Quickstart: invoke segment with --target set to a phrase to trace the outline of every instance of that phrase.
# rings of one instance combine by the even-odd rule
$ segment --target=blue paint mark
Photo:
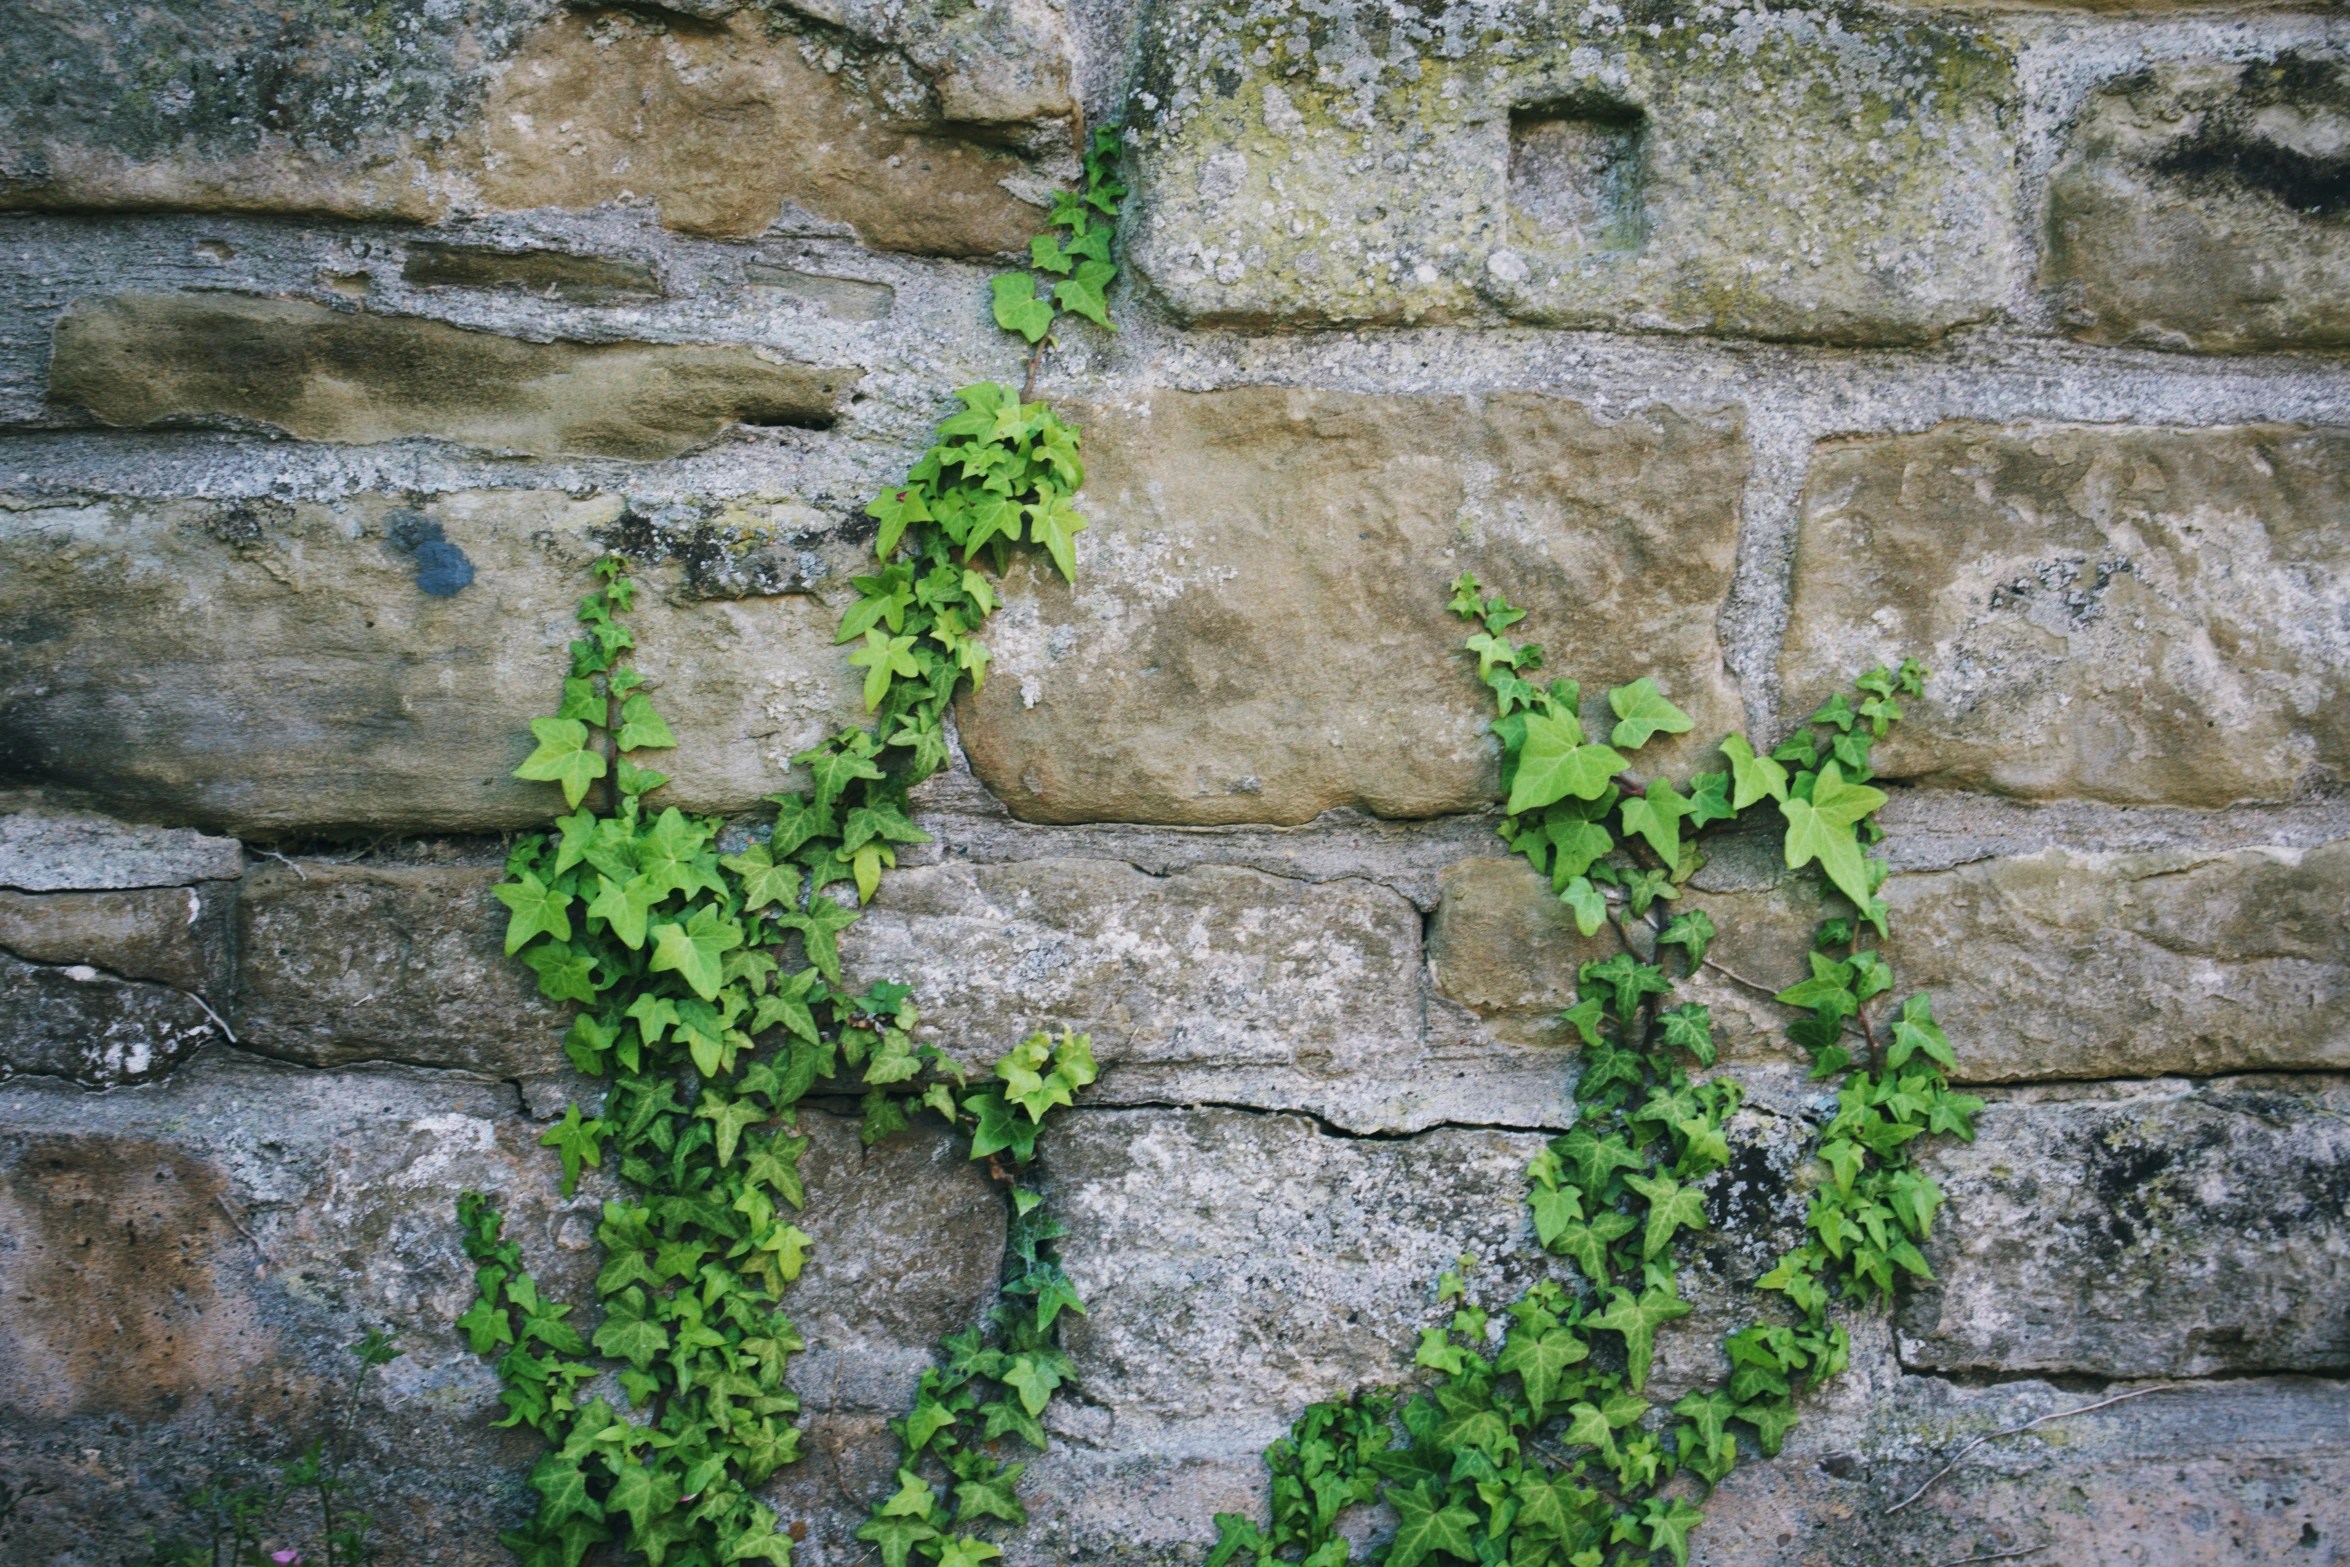
[[[402,509],[387,515],[387,543],[394,549],[413,554],[416,561],[416,586],[427,595],[445,597],[454,595],[475,579],[475,569],[460,547],[446,541],[441,523],[412,510]]]

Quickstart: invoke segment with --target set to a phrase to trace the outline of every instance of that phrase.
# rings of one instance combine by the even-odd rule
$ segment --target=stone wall
[[[1524,1158],[1571,1115],[1573,1059],[1553,1021],[1590,946],[1493,833],[1497,757],[1443,585],[1466,568],[1531,608],[1529,629],[1586,688],[1650,674],[1700,720],[1668,760],[1686,772],[1727,727],[1778,735],[1856,668],[1915,653],[1937,676],[1884,758],[1896,968],[1931,989],[1985,1110],[1979,1140],[1929,1157],[1950,1198],[1927,1285],[1856,1325],[1856,1358],[1775,1460],[1740,1466],[1696,1538],[1703,1564],[1934,1563],[2039,1545],[2067,1564],[2350,1561],[2350,367],[2350,25],[2335,6],[1535,4],[1130,0],[289,3],[18,8],[0,53],[0,1505],[0,1559],[56,1567],[122,1562],[211,1463],[307,1442],[364,1327],[402,1336],[358,1421],[364,1487],[394,1562],[500,1562],[531,1455],[449,1322],[471,1296],[451,1201],[487,1188],[552,1289],[586,1294],[598,1180],[563,1198],[538,1130],[577,1094],[552,1008],[499,953],[501,836],[544,820],[552,790],[509,778],[557,681],[584,562],[615,546],[645,564],[644,665],[678,734],[673,801],[745,822],[859,701],[829,634],[872,536],[859,508],[917,454],[959,383],[1020,373],[984,308],[991,256],[1024,243],[1087,126],[1124,112],[1135,188],[1115,334],[1068,329],[1038,383],[1087,435],[1076,584],[1016,568],[952,768],[923,791],[926,830],[851,938],[857,975],[913,982],[937,1043],[990,1058],[1037,1025],[1089,1028],[1105,1072],[1045,1144],[1086,1315],[1014,1561],[1196,1561],[1217,1511],[1261,1505],[1259,1451],[1310,1401],[1403,1377],[1440,1268],[1466,1250],[1497,1292],[1543,1273],[1520,1204]],[[981,1309],[1004,1244],[989,1186],[929,1130],[864,1149],[834,1106],[810,1116],[810,1267],[794,1294],[807,1455],[770,1488],[814,1567],[845,1567],[927,1345]],[[1822,1112],[1768,1002],[1701,982],[1752,1095],[1660,1385],[1708,1379],[1747,1285],[1801,1226],[1800,1141]],[[1790,975],[1815,911],[1768,841],[1727,840],[1694,883],[1739,973]],[[1970,1436],[2159,1380],[2181,1387],[1985,1448],[1913,1509],[1884,1513]]]

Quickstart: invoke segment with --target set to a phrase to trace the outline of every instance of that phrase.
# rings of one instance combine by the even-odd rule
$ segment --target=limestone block
[[[536,0],[417,13],[397,27],[362,29],[323,0],[277,5],[230,0],[194,11],[144,10],[91,30],[60,14],[31,13],[0,44],[0,207],[258,211],[423,223],[487,211],[648,202],[671,229],[750,237],[778,221],[852,226],[869,245],[972,256],[1022,248],[1043,217],[1033,200],[1063,172],[1074,117],[1068,27],[1058,8],[1042,4],[758,7],[723,3],[577,8]]]
[[[1512,0],[1466,13],[1403,12],[1351,0],[1304,18],[1215,0],[1186,0],[1152,9],[1139,79],[1138,215],[1128,247],[1137,269],[1176,312],[1200,325],[1531,321],[1554,326],[1870,344],[1917,343],[1997,312],[2007,294],[2017,246],[2010,217],[2019,98],[2012,52],[1981,27],[1949,17],[1851,5],[1826,18],[1795,9],[1715,23],[1658,0],[1584,11]]]
[[[1541,1276],[1581,1289],[1575,1265],[1539,1253],[1526,1215],[1524,1165],[1543,1145],[1537,1134],[1458,1126],[1376,1141],[1328,1135],[1303,1118],[1207,1108],[1097,1111],[1075,1117],[1043,1145],[1046,1171],[1072,1232],[1059,1249],[1090,1313],[1064,1333],[1087,1397],[1116,1410],[1119,1450],[1169,1455],[1261,1449],[1310,1402],[1410,1380],[1418,1330],[1450,1319],[1433,1286],[1464,1251],[1480,1259],[1470,1275],[1478,1298],[1496,1311]],[[1751,1285],[1801,1233],[1803,1201],[1791,1186],[1801,1123],[1747,1111],[1736,1125],[1734,1165],[1710,1178],[1709,1212],[1718,1229],[1691,1250],[1681,1289],[1700,1309],[1660,1336],[1650,1395],[1667,1397],[1717,1375],[1719,1337],[1752,1319]]]
[[[211,996],[224,995],[229,973],[230,925],[236,889],[220,882],[198,887],[31,895],[0,890],[0,948],[33,962],[57,965],[90,964],[121,978],[147,981]]]
[[[83,812],[54,809],[36,801],[0,817],[0,886],[29,892],[174,886],[214,879],[234,879],[243,872],[242,846],[234,839],[209,836],[191,829],[138,826]]]
[[[79,301],[58,320],[48,396],[114,426],[144,427],[174,420],[228,418],[263,422],[307,439],[366,444],[412,437],[435,437],[500,451],[654,459],[676,456],[734,424],[827,426],[860,373],[775,362],[747,349],[630,343],[531,342],[424,320],[348,312],[296,301],[186,294],[122,295]]]
[[[1217,1102],[1306,1111],[1357,1131],[1399,1130],[1459,1119],[1562,1126],[1570,1119],[1563,1056],[1554,1049],[1450,1042],[1422,1031],[1418,912],[1398,894],[1362,880],[1304,883],[1232,866],[1203,866],[1159,877],[1107,860],[1051,859],[992,865],[937,864],[892,874],[844,946],[852,988],[883,978],[914,985],[925,1039],[982,1070],[1037,1028],[1089,1031],[1104,1076],[1087,1094],[1090,1103]]]
[[[1909,1368],[1951,1372],[2079,1371],[2112,1378],[2189,1376],[2258,1371],[2336,1371],[2350,1358],[2350,1239],[2343,1198],[2350,1185],[2350,1094],[2339,1079],[2248,1078],[2196,1086],[2175,1080],[2001,1102],[1979,1116],[1975,1143],[1938,1148],[1929,1166],[1950,1200],[1926,1253],[1940,1279],[1918,1289],[1898,1314],[1902,1360]]]
[[[1954,1079],[1976,1083],[2333,1069],[2350,1066],[2350,953],[2339,912],[2350,905],[2350,843],[2305,849],[2267,845],[2223,852],[2087,853],[2060,848],[1977,860],[1944,871],[1894,874],[1885,884],[1892,935],[1880,944],[1896,975],[1895,1000],[1927,991],[1959,1059]],[[1553,1020],[1573,1000],[1576,971],[1617,951],[1614,935],[1583,939],[1545,881],[1523,859],[1473,858],[1448,868],[1427,944],[1435,991],[1473,1010],[1493,1036],[1571,1049],[1574,1039]],[[1827,908],[1814,873],[1781,871],[1775,885],[1742,891],[1690,887],[1672,910],[1703,909],[1717,926],[1709,958],[1732,973],[1778,989],[1804,976],[1803,956]],[[1730,1062],[1798,1059],[1783,1031],[1798,1014],[1713,968],[1683,979],[1677,949],[1667,949],[1676,1000],[1700,1000],[1712,1010],[1721,1057]]]
[[[1024,820],[1298,824],[1339,805],[1402,818],[1481,809],[1498,793],[1497,749],[1484,731],[1492,705],[1447,605],[1449,580],[1468,569],[1531,612],[1514,633],[1548,649],[1544,673],[1579,678],[1592,722],[1605,712],[1604,688],[1648,674],[1697,721],[1685,744],[1658,744],[1641,761],[1671,760],[1741,724],[1739,693],[1725,667],[1714,623],[1731,582],[1747,456],[1737,413],[1651,406],[1603,421],[1579,403],[1536,395],[1386,396],[1256,387],[1209,393],[1153,392],[1077,410],[1088,470],[1076,587],[1027,562],[1015,566],[989,635],[997,655],[987,685],[960,705],[962,739],[980,778]]]
[[[835,47],[829,73],[798,36],[775,34],[763,12],[749,7],[713,27],[684,27],[615,10],[555,16],[529,37],[499,80],[483,115],[479,190],[495,208],[584,208],[633,196],[658,199],[665,225],[695,233],[743,237],[761,232],[790,204],[847,225],[876,248],[972,256],[1023,249],[1045,214],[1007,189],[1036,179],[1030,163],[1006,149],[935,132],[938,122],[902,62],[872,61],[863,92],[845,75]],[[1057,99],[987,106],[986,117],[1036,118],[1071,114],[1064,77]]]
[[[1780,663],[1787,714],[1804,713],[1870,663],[1916,655],[1935,672],[1926,694],[1877,753],[1880,773],[2032,799],[2075,798],[2213,807],[2331,788],[2350,770],[2350,539],[2338,524],[2350,504],[2350,433],[2339,429],[1992,426],[1952,422],[1921,434],[1829,444],[1817,450],[1802,507],[1790,620]]]
[[[406,1354],[373,1377],[360,1407],[354,1477],[385,1559],[482,1565],[510,1559],[495,1538],[532,1510],[525,1475],[541,1448],[530,1435],[498,1432],[495,1376],[450,1325],[473,1296],[452,1207],[461,1189],[491,1191],[547,1296],[584,1303],[601,1258],[592,1234],[607,1187],[593,1171],[572,1199],[559,1195],[560,1167],[506,1087],[411,1071],[311,1072],[214,1055],[166,1084],[101,1096],[19,1079],[0,1089],[0,1275],[11,1308],[0,1316],[0,1431],[20,1505],[0,1526],[8,1560],[113,1559],[126,1516],[161,1536],[201,1533],[177,1504],[209,1468],[236,1457],[291,1458],[339,1408],[351,1362],[341,1349],[371,1326],[392,1330]],[[904,1406],[926,1346],[970,1320],[994,1286],[1004,1239],[1001,1197],[940,1131],[910,1130],[864,1151],[850,1119],[806,1110],[808,1227],[819,1245],[785,1306],[826,1366],[795,1362],[790,1380],[813,1410]],[[823,1446],[814,1444],[795,1472],[833,1479]]]
[[[2350,62],[2337,53],[2286,51],[2264,59],[2170,61],[2112,80],[2090,95],[2048,187],[2047,250],[2042,274],[2076,335],[2089,341],[2219,353],[2350,347],[2350,233],[2341,220],[2350,209]]]
[[[243,1047],[315,1066],[339,1066],[372,1059],[468,1069],[504,1079],[561,1071],[566,1063],[559,1042],[570,1010],[539,995],[535,974],[502,953],[507,911],[490,893],[502,873],[495,867],[386,866],[381,868],[305,866],[301,872],[273,865],[249,875],[238,909],[239,980],[233,1022]]]
[[[2350,1397],[2339,1381],[2288,1377],[2195,1382],[1985,1445],[1902,1514],[1885,1515],[1977,1437],[2133,1390],[2129,1385],[2066,1391],[2032,1379],[1978,1386],[1863,1371],[1811,1401],[1778,1459],[1750,1455],[1705,1502],[1706,1519],[1692,1534],[1692,1562],[1702,1567],[1779,1567],[1784,1564],[1951,1562],[2010,1550],[2072,1563],[2160,1562],[2166,1567],[2234,1567],[2238,1563],[2322,1560],[2345,1528],[2341,1497],[2350,1477]]]
[[[664,292],[658,272],[645,262],[607,259],[546,249],[511,250],[423,241],[407,245],[400,276],[410,284],[515,290],[572,303],[600,306],[660,298]]]
[[[266,838],[319,829],[497,830],[541,825],[562,808],[558,789],[508,777],[531,747],[528,720],[552,712],[589,566],[626,510],[619,496],[506,491],[448,493],[410,504],[367,492],[331,504],[103,499],[19,503],[0,510],[0,621],[27,628],[0,653],[0,730],[15,777],[83,789],[112,808]],[[664,569],[653,573],[633,615],[652,692],[681,743],[658,762],[675,780],[652,799],[691,811],[745,812],[788,781],[788,757],[862,713],[853,677],[830,648],[833,613],[806,596],[695,602]],[[447,594],[421,591],[415,536],[436,526],[474,572],[471,582]]]
[[[104,1088],[166,1076],[195,1051],[224,1037],[217,1020],[193,995],[167,985],[116,978],[88,964],[48,965],[24,962],[0,950],[0,1078],[34,1075],[62,1078],[88,1088]]]
[[[2310,850],[2261,846],[2228,853],[2083,854],[2059,848],[1888,880],[1893,938],[1884,945],[1904,993],[1927,989],[1960,1057],[1959,1078],[1987,1081],[2350,1068],[2350,842],[2338,841]]]

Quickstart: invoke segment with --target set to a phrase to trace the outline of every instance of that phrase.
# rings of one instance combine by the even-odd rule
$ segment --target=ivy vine
[[[652,803],[667,777],[649,764],[677,742],[630,657],[636,581],[617,555],[597,561],[556,713],[531,723],[537,745],[515,775],[557,786],[567,813],[513,847],[496,894],[509,910],[505,944],[551,999],[579,1005],[563,1046],[581,1072],[610,1080],[600,1112],[571,1107],[540,1139],[560,1157],[564,1195],[609,1157],[624,1194],[603,1204],[593,1332],[537,1287],[492,1200],[468,1191],[457,1207],[478,1296],[458,1322],[477,1354],[494,1355],[509,1425],[534,1428],[549,1445],[528,1476],[540,1499],[530,1523],[501,1537],[529,1567],[571,1567],[605,1541],[658,1567],[789,1561],[793,1535],[752,1493],[800,1452],[786,1364],[805,1344],[780,1306],[814,1244],[792,1219],[806,1204],[799,1105],[857,1072],[865,1144],[908,1126],[908,1105],[941,1115],[1005,1189],[1009,1229],[1004,1301],[944,1344],[897,1433],[897,1486],[857,1532],[891,1566],[974,1567],[1002,1553],[983,1530],[1025,1522],[1009,1440],[1043,1449],[1048,1401],[1075,1373],[1056,1341],[1060,1313],[1085,1309],[1051,1249],[1063,1230],[1019,1173],[1032,1161],[1042,1120],[1096,1076],[1087,1035],[1030,1036],[975,1085],[953,1059],[912,1037],[920,1015],[906,985],[845,986],[839,944],[904,846],[930,841],[910,820],[909,792],[948,761],[945,715],[963,681],[984,682],[989,652],[978,638],[1016,546],[1034,546],[1074,579],[1079,432],[1009,386],[983,382],[955,393],[961,405],[905,479],[872,500],[878,570],[860,578],[838,629],[870,718],[795,756],[811,787],[776,795],[773,826],[724,853],[725,823]],[[1084,192],[1063,195],[1031,261],[1062,280],[1042,299],[1025,271],[992,281],[994,316],[1042,352],[1063,309],[1108,326],[1120,132],[1108,127],[1089,144]]]
[[[1272,1479],[1269,1523],[1225,1513],[1209,1565],[1345,1567],[1354,1548],[1339,1526],[1348,1510],[1384,1500],[1398,1527],[1367,1559],[1379,1567],[1412,1567],[1441,1556],[1485,1567],[1625,1567],[1664,1552],[1682,1567],[1706,1497],[1749,1450],[1775,1456],[1797,1418],[1797,1396],[1846,1368],[1850,1339],[1829,1311],[1834,1300],[1888,1301],[1899,1273],[1932,1276],[1920,1249],[1943,1195],[1910,1160],[1915,1139],[1938,1132],[1970,1139],[1980,1100],[1952,1091],[1942,1073],[1956,1061],[1923,993],[1873,1012],[1895,987],[1889,964],[1863,933],[1887,934],[1886,863],[1865,851],[1882,838],[1868,755],[1927,677],[1915,661],[1867,672],[1766,757],[1735,733],[1719,742],[1727,770],[1639,783],[1625,769],[1654,735],[1687,733],[1693,722],[1645,677],[1606,693],[1614,722],[1603,742],[1584,731],[1577,681],[1534,682],[1543,651],[1506,635],[1525,613],[1463,574],[1450,607],[1477,627],[1466,643],[1495,699],[1507,797],[1501,835],[1549,879],[1587,938],[1612,925],[1624,950],[1579,969],[1575,1003],[1561,1017],[1579,1043],[1578,1120],[1528,1165],[1532,1228],[1541,1247],[1574,1263],[1579,1288],[1545,1279],[1502,1310],[1509,1323],[1489,1356],[1489,1315],[1457,1271],[1440,1281],[1440,1299],[1459,1303],[1447,1326],[1423,1331],[1414,1362],[1434,1374],[1429,1390],[1406,1399],[1380,1390],[1310,1407],[1266,1456]],[[1784,1313],[1728,1336],[1724,1380],[1661,1409],[1644,1396],[1659,1332],[1692,1310],[1679,1291],[1680,1234],[1706,1229],[1705,1185],[1730,1160],[1726,1126],[1744,1097],[1736,1078],[1691,1076],[1716,1064],[1713,1018],[1701,1002],[1670,1006],[1676,983],[1696,973],[1718,931],[1706,911],[1671,912],[1701,863],[1699,834],[1773,807],[1791,870],[1814,864],[1852,912],[1823,922],[1806,960],[1810,976],[1773,994],[1802,1015],[1787,1031],[1813,1057],[1812,1080],[1835,1082],[1835,1111],[1820,1129],[1805,1240],[1756,1283],[1785,1299]]]

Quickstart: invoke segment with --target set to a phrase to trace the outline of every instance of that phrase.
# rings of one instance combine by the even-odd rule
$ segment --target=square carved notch
[[[1512,242],[1537,251],[1627,252],[1637,250],[1645,238],[1643,156],[1647,116],[1638,106],[1604,98],[1584,97],[1526,105],[1511,111],[1508,193]]]

